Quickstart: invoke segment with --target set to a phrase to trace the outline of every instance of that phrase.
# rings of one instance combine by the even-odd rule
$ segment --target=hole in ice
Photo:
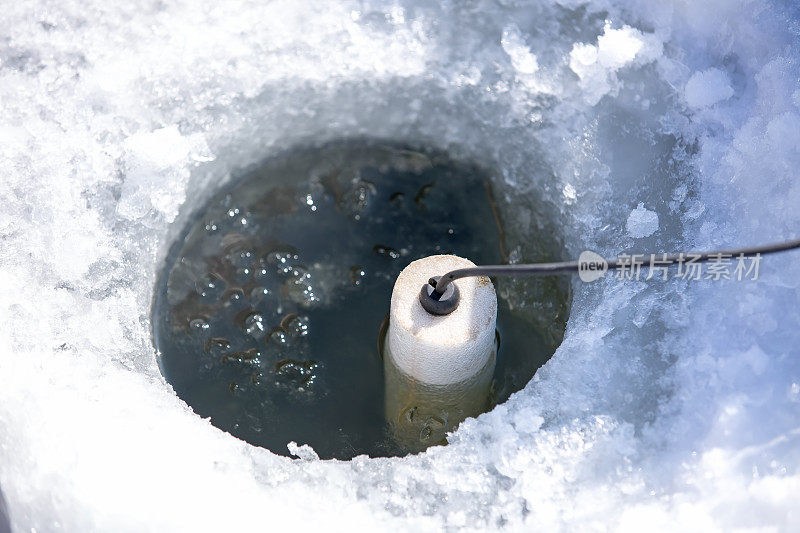
[[[490,174],[473,164],[454,161],[441,152],[412,150],[385,143],[354,141],[297,149],[271,159],[236,180],[199,209],[170,250],[158,284],[153,312],[154,341],[162,371],[177,393],[199,416],[210,417],[212,424],[252,444],[289,456],[288,441],[311,445],[321,458],[349,459],[357,455],[398,456],[443,443],[442,435],[455,428],[444,418],[412,404],[403,414],[420,429],[416,443],[402,442],[393,436],[384,407],[385,384],[384,365],[377,348],[378,330],[387,313],[394,279],[410,261],[433,254],[452,253],[485,264],[506,261],[502,219],[492,196]],[[487,411],[524,386],[555,349],[560,338],[540,331],[510,307],[498,290],[500,347],[488,395],[477,410]],[[555,289],[542,293],[553,302],[552,330],[564,332],[567,295]]]

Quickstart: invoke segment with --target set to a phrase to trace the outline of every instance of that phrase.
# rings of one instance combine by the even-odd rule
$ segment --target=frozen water
[[[628,216],[626,223],[626,228],[628,233],[631,237],[638,238],[648,237],[658,230],[658,214],[645,208],[641,202]]]
[[[704,71],[695,72],[686,84],[685,91],[685,96],[688,106],[695,109],[706,107],[727,99],[733,96],[734,92],[730,85],[728,75],[723,71],[717,68],[711,68]]]
[[[606,94],[616,95],[620,87],[617,71],[626,66],[649,64],[661,54],[662,42],[650,33],[646,34],[636,29],[626,25],[619,29],[612,29],[610,23],[606,23],[602,34],[598,36],[596,45],[577,41],[570,52],[570,68],[580,79],[580,84],[586,103],[595,104]]]
[[[284,147],[340,137],[368,136],[436,146],[494,169],[497,199],[507,223],[510,261],[536,259],[529,236],[552,231],[570,257],[590,248],[608,256],[623,251],[677,250],[748,244],[796,236],[800,222],[800,146],[799,9],[791,2],[757,0],[686,2],[613,1],[333,2],[243,2],[230,9],[216,2],[108,6],[108,2],[36,1],[4,5],[0,29],[0,173],[0,354],[0,483],[16,530],[54,531],[226,530],[257,525],[317,527],[471,528],[668,530],[797,529],[800,455],[799,263],[795,254],[764,258],[758,282],[574,282],[573,305],[563,345],[528,386],[491,412],[463,423],[448,445],[410,458],[324,462],[297,442],[297,462],[239,442],[193,414],[163,380],[156,365],[148,320],[156,273],[180,224],[229,176]],[[498,294],[522,310],[537,314],[536,287],[511,281],[498,284]],[[641,203],[658,216],[658,231],[638,240],[627,234],[627,217]]]

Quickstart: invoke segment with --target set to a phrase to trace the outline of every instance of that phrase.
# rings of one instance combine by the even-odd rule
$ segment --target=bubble
[[[425,425],[435,430],[443,429],[446,425],[446,421],[439,417],[440,416],[432,415],[427,417],[425,421]]]
[[[252,348],[242,352],[242,361],[250,362],[256,364],[260,361],[261,353],[258,349]]]
[[[254,254],[252,250],[248,249],[236,249],[226,255],[227,262],[236,267],[242,267],[246,268],[252,266],[254,262]]]
[[[284,359],[275,363],[274,369],[276,374],[284,375],[290,372],[295,370],[298,365],[297,361],[289,359]]]
[[[236,283],[242,285],[247,283],[251,278],[252,273],[251,269],[246,267],[236,269],[235,278]]]
[[[262,283],[267,280],[271,279],[270,272],[268,268],[264,266],[259,266],[254,269],[253,275],[253,280],[257,283]]]
[[[223,295],[222,298],[226,305],[238,304],[239,303],[244,302],[244,294],[242,290],[238,288],[228,289]]]
[[[338,203],[340,210],[347,215],[353,216],[356,220],[360,219],[360,215],[368,206],[371,198],[376,193],[375,184],[357,177],[351,181],[349,188],[343,191]]]
[[[352,286],[360,286],[363,282],[366,276],[366,272],[364,268],[357,265],[350,268],[350,278]]]
[[[295,253],[288,251],[271,251],[266,256],[266,264],[273,267],[276,272],[282,275],[287,275],[291,273],[294,268],[294,263],[299,261],[299,256]]]
[[[428,196],[435,185],[436,181],[423,185],[418,191],[414,198],[415,203],[419,209],[425,209],[425,201]]]
[[[426,418],[424,423],[420,430],[419,437],[420,441],[425,442],[430,440],[434,434],[441,436],[445,430],[446,422],[436,415],[431,415]]]
[[[306,282],[296,282],[292,280],[288,280],[284,283],[282,292],[285,296],[289,300],[304,306],[310,305],[316,302],[320,301],[320,299],[317,295],[313,286]]]
[[[374,252],[379,255],[391,259],[396,259],[400,257],[400,253],[395,249],[387,246],[381,245],[376,245],[372,248]]]
[[[246,230],[249,224],[249,218],[250,214],[245,210],[239,207],[233,206],[226,210],[223,218],[226,222],[227,227],[238,230]]]
[[[202,318],[194,318],[189,323],[189,329],[193,334],[202,333],[209,330],[210,326],[207,321]]]
[[[204,225],[204,229],[209,233],[215,233],[218,229],[218,224],[215,220],[210,220]]]
[[[291,359],[283,359],[275,363],[274,370],[279,383],[290,385],[300,390],[308,390],[315,384],[317,377],[315,372],[318,368],[320,364],[313,360],[303,362]]]
[[[285,347],[288,343],[289,339],[289,335],[285,331],[280,328],[274,328],[269,335],[269,340],[276,345],[281,347]]]
[[[262,338],[265,334],[266,328],[264,322],[264,317],[259,313],[252,313],[245,318],[243,331],[248,335],[258,339]]]
[[[307,194],[304,198],[304,202],[305,204],[312,212],[317,210],[317,206],[315,204],[313,196],[311,194]]]
[[[301,390],[308,390],[312,388],[315,384],[317,380],[317,375],[315,374],[311,374],[304,379],[302,383]]]
[[[288,275],[293,282],[299,284],[305,283],[309,283],[312,277],[311,273],[308,270],[304,265],[293,265],[291,269],[288,273]]]
[[[210,301],[218,300],[225,290],[225,285],[224,281],[213,273],[209,273],[196,282],[195,287],[196,292],[203,300]]]
[[[230,349],[230,342],[226,338],[222,337],[214,337],[206,341],[204,348],[205,352],[215,354],[220,354]]]
[[[250,301],[252,305],[256,305],[262,303],[268,302],[270,300],[275,300],[275,296],[273,292],[267,288],[261,286],[257,286],[251,290],[250,295]]]
[[[291,336],[298,337],[306,336],[308,333],[310,321],[308,317],[299,315],[295,313],[291,313],[285,317],[281,322],[281,328]]]
[[[431,427],[426,425],[421,429],[419,437],[422,442],[429,440],[432,434],[432,429],[430,428]]]
[[[221,358],[221,362],[224,364],[235,363],[244,364],[250,366],[258,366],[261,362],[261,352],[254,348],[252,348],[245,351],[232,352],[224,354]]]

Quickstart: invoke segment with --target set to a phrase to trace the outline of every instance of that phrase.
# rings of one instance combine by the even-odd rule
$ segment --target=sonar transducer
[[[488,409],[498,347],[496,325],[498,304],[495,290],[490,278],[477,276],[461,280],[458,287],[453,283],[436,302],[438,313],[432,313],[421,305],[416,289],[435,272],[476,267],[470,260],[452,255],[434,255],[412,262],[400,273],[393,288],[388,323],[382,348],[385,377],[385,405],[386,417],[395,441],[411,452],[421,451],[431,445],[443,443],[447,433],[468,417],[477,416]],[[448,309],[449,302],[462,302]]]

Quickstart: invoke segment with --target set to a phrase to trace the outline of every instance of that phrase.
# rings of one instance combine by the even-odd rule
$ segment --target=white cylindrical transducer
[[[383,353],[386,382],[386,416],[397,444],[409,452],[421,451],[431,445],[443,443],[447,432],[452,431],[463,419],[483,413],[489,407],[489,394],[496,358],[496,330],[497,300],[494,287],[488,277],[467,277],[456,280],[461,296],[459,306],[451,314],[440,316],[429,314],[419,302],[420,290],[429,278],[457,269],[476,266],[470,260],[451,255],[436,255],[412,262],[399,275],[392,294],[389,321],[383,345]]]

